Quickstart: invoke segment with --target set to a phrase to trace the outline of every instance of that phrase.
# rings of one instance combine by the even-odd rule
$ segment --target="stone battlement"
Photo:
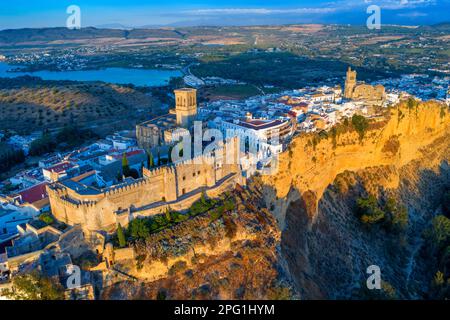
[[[87,229],[93,231],[101,230],[106,231],[113,231],[118,223],[124,224],[128,223],[126,215],[122,213],[118,219],[117,212],[131,212],[135,208],[140,208],[158,203],[189,203],[186,199],[190,194],[194,194],[201,190],[210,189],[218,185],[227,177],[232,177],[228,185],[235,183],[242,183],[242,174],[238,163],[228,164],[224,163],[218,153],[225,153],[227,145],[237,149],[239,145],[234,138],[234,144],[226,144],[223,148],[218,148],[216,156],[203,155],[167,166],[150,169],[143,168],[143,177],[134,181],[117,185],[93,193],[88,193],[70,188],[61,182],[56,182],[48,187],[50,202],[53,214],[57,219],[71,225],[80,224]],[[238,155],[237,150],[234,155]]]

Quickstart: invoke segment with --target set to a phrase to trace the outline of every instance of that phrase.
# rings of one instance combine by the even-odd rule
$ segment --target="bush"
[[[143,239],[147,238],[150,234],[150,229],[146,220],[144,219],[135,219],[130,222],[129,227],[129,234],[135,239]]]
[[[400,142],[397,136],[391,136],[388,141],[387,140],[383,147],[382,152],[387,153],[391,153],[389,154],[395,155],[397,154],[400,148]]]
[[[187,266],[187,263],[184,261],[180,260],[180,261],[175,262],[169,270],[168,274],[171,275],[173,275],[179,272],[186,270]]]
[[[64,300],[64,289],[59,282],[36,272],[24,274],[13,277],[12,290],[7,289],[2,293],[8,297],[17,300]]]
[[[225,229],[225,233],[227,238],[232,239],[236,236],[237,232],[237,226],[233,220],[229,217],[228,216],[224,216],[223,218]]]
[[[49,225],[53,223],[54,221],[53,217],[49,214],[48,213],[44,213],[39,216],[39,220],[40,220],[46,224]]]
[[[171,213],[170,211],[171,221],[173,221],[175,223],[179,223],[187,220],[189,217],[188,215],[179,213],[180,212],[173,211]]]
[[[202,199],[199,200],[194,203],[189,210],[189,214],[192,216],[195,216],[206,212],[212,208],[216,203],[215,201],[211,199],[207,199],[202,196]]]
[[[223,215],[224,211],[224,207],[223,206],[219,206],[221,207],[215,208],[216,209],[210,211],[210,218],[212,222],[217,220],[221,218]]]
[[[377,200],[375,196],[371,195],[366,198],[359,198],[357,201],[357,210],[359,215],[362,222],[369,224],[374,224],[384,219],[385,214],[378,206]]]

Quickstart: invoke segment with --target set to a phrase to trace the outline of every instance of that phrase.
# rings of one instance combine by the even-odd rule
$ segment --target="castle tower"
[[[351,67],[349,67],[347,71],[345,83],[344,96],[344,98],[348,99],[352,99],[353,93],[353,91],[356,85],[356,79],[357,73],[355,70],[351,70]]]
[[[189,88],[183,88],[174,91],[175,95],[176,107],[176,113],[177,125],[182,127],[189,128],[191,125],[197,114],[197,90]]]

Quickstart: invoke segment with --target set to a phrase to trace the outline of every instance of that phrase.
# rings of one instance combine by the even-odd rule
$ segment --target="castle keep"
[[[163,213],[168,206],[176,210],[188,209],[192,203],[198,199],[204,190],[208,196],[215,197],[228,188],[233,187],[238,183],[243,183],[239,162],[239,142],[236,138],[229,141],[212,156],[203,155],[190,160],[150,170],[144,168],[142,179],[128,179],[123,183],[102,189],[80,183],[75,179],[70,179],[54,183],[48,186],[48,191],[52,212],[55,218],[69,225],[75,225],[80,224],[85,228],[92,231],[100,230],[110,232],[114,231],[119,223],[124,227],[133,219]],[[226,154],[232,156],[225,159]]]

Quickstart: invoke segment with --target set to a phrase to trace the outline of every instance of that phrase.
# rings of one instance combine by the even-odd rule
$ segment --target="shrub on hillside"
[[[379,208],[377,200],[375,196],[370,195],[366,198],[359,198],[357,201],[357,211],[360,217],[360,220],[364,223],[370,224],[374,224],[381,221],[385,218],[385,213]]]
[[[401,231],[406,229],[408,224],[408,212],[406,207],[399,204],[393,198],[389,198],[386,203],[384,209],[386,216],[388,227],[396,231]]]

